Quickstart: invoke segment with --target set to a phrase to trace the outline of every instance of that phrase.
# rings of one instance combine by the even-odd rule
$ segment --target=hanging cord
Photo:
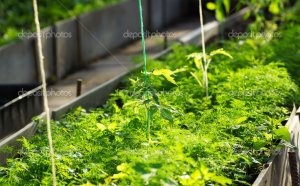
[[[200,22],[201,30],[202,46],[202,50],[204,62],[204,67],[208,66],[207,65],[206,53],[205,42],[204,28],[203,19],[202,6],[202,2],[203,1],[199,0],[199,6]],[[203,79],[205,83],[206,91],[206,97],[208,97],[208,79],[207,72],[206,72],[204,73],[203,74]],[[204,69],[206,69],[205,67]]]
[[[145,43],[144,29],[143,18],[143,13],[141,0],[138,0],[139,7],[140,23],[141,28],[142,44],[143,54],[144,68],[145,84],[146,90],[145,95],[146,93],[146,99],[149,100],[149,78],[147,72],[147,57]],[[151,115],[150,110],[147,106],[149,105],[146,105],[147,110],[146,117],[146,135],[149,143],[150,141],[150,128],[151,128],[150,124],[151,120]]]
[[[47,130],[49,146],[50,151],[50,155],[52,170],[52,178],[53,186],[56,186],[56,172],[55,167],[54,152],[52,138],[50,120],[50,114],[48,104],[47,91],[46,84],[46,80],[44,66],[44,59],[42,51],[41,34],[40,25],[38,15],[38,10],[37,1],[35,0],[33,0],[34,14],[36,27],[37,33],[38,57],[39,55],[40,70],[42,82],[43,90],[43,94],[44,108],[46,116]]]

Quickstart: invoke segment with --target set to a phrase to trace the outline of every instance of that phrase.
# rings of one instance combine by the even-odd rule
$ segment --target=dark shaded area
[[[39,86],[35,84],[17,84],[15,85],[0,85],[0,107],[5,104],[12,100],[12,99],[17,98],[17,97],[22,95],[22,94],[35,88]]]
[[[1,100],[4,105],[0,106],[0,140],[9,135],[19,130],[31,122],[33,117],[38,115],[43,112],[43,99],[41,90],[42,88],[41,86],[33,85],[0,85],[0,94]]]

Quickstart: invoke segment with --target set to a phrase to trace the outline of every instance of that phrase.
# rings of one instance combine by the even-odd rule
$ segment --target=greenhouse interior
[[[300,186],[300,0],[294,0],[51,0],[1,0],[0,7],[0,186],[36,186],[40,185],[65,186],[230,186]]]

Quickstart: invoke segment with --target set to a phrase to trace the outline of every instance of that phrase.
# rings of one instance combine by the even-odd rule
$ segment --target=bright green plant
[[[206,7],[210,10],[215,11],[215,15],[216,19],[220,21],[224,21],[226,13],[227,14],[229,14],[230,10],[230,4],[231,4],[230,0],[215,0],[215,2],[208,2],[206,5]],[[225,12],[224,10],[225,7]],[[223,7],[224,5],[224,9]]]
[[[191,74],[196,80],[200,87],[201,87],[205,88],[206,92],[206,96],[208,96],[208,69],[211,63],[214,56],[217,55],[223,55],[228,57],[232,59],[232,56],[223,49],[218,49],[218,50],[211,51],[209,55],[206,55],[206,63],[204,60],[204,54],[202,53],[194,53],[187,56],[188,59],[193,59],[193,60],[198,71],[198,72],[191,72]],[[199,77],[199,71],[201,72],[200,76],[202,76],[202,78],[200,78]],[[200,79],[201,79],[203,80],[201,81]]]
[[[176,85],[177,85],[176,81],[175,80],[172,76],[176,74],[177,73],[186,71],[186,69],[184,68],[180,68],[182,69],[177,69],[174,71],[173,71],[169,69],[156,69],[151,73],[155,76],[162,76],[166,78],[166,80],[167,80],[172,83]]]
[[[266,27],[271,27],[268,25],[274,25],[276,20],[277,21],[282,19],[282,15],[284,15],[284,10],[285,6],[288,2],[288,0],[239,0],[236,5],[235,10],[239,10],[240,8],[241,7],[246,6],[250,8],[250,10],[245,14],[244,18],[247,19],[250,17],[251,13],[255,18],[255,22],[250,26],[251,30],[256,31],[263,29],[266,29]],[[231,1],[229,0],[215,0],[215,2],[208,2],[206,5],[207,9],[214,11],[215,11],[215,15],[216,19],[220,21],[224,21],[226,14],[227,16],[230,12],[231,6]],[[273,16],[273,21],[268,21],[267,19],[267,15],[265,14],[265,10],[268,10]]]
[[[142,74],[138,72],[123,80],[125,89],[115,91],[105,105],[99,108],[89,111],[79,108],[69,113],[60,120],[52,122],[54,144],[56,148],[57,176],[58,185],[103,185],[107,184],[123,186],[132,185],[181,185],[185,184],[202,185],[229,185],[238,186],[251,185],[275,149],[280,148],[289,140],[290,136],[287,130],[281,123],[289,114],[288,110],[297,100],[299,89],[293,80],[299,83],[297,68],[299,64],[299,26],[293,25],[284,25],[280,30],[285,38],[262,42],[253,38],[238,44],[234,41],[226,41],[223,46],[234,59],[221,55],[215,55],[207,73],[210,81],[210,97],[206,99],[204,89],[195,89],[195,81],[189,72],[193,72],[201,77],[194,58],[190,63],[186,63],[186,55],[200,51],[198,47],[184,46],[175,46],[173,52],[161,60],[157,60],[149,64],[151,83],[149,87],[150,99],[144,99],[145,87]],[[47,185],[51,183],[51,168],[49,158],[46,128],[42,121],[37,130],[37,134],[30,140],[23,139],[23,148],[18,151],[18,158],[7,160],[7,167],[0,167],[0,185],[18,186]],[[151,134],[152,144],[145,142],[145,109],[144,102],[148,102],[150,106],[158,106],[157,110],[152,117]],[[160,108],[168,109],[171,113],[172,123],[164,115]],[[213,44],[207,51],[213,51],[217,45]],[[173,73],[178,69],[187,69],[179,73]],[[278,144],[278,140],[283,140],[283,144]],[[282,57],[282,50],[287,55]]]

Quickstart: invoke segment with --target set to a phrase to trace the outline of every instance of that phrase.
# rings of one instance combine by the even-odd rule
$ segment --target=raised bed
[[[127,31],[132,32],[140,32],[137,4],[134,0],[129,0],[100,10],[96,10],[68,20],[64,20],[42,30],[43,36],[42,41],[46,72],[47,79],[51,82],[55,81],[64,77],[71,72],[86,65],[99,57],[110,54],[110,51],[128,43],[132,42],[132,39],[123,37],[123,33]],[[31,95],[41,91],[41,87],[30,86],[32,90],[26,89],[27,93],[22,95],[3,106],[0,111],[0,123],[1,139],[0,150],[7,146],[16,146],[16,139],[23,137],[29,137],[34,134],[35,123],[31,121],[33,117],[41,114],[43,105],[41,96],[33,96]],[[37,83],[41,80],[38,71],[38,64],[36,47],[34,38],[30,38],[0,48],[0,84],[8,84],[16,87],[20,84]],[[68,104],[61,107],[53,112],[53,118],[59,118],[70,109],[81,105],[88,108],[95,107],[104,103],[111,91],[117,86],[119,82],[127,73],[124,73],[104,84],[90,91]],[[161,28],[168,23],[164,22],[160,23],[164,12],[169,8],[174,8],[169,2],[164,4],[158,14],[156,7],[161,7],[161,1],[144,0],[144,16],[146,28]],[[60,37],[54,37],[55,33],[66,33],[71,34],[72,38]],[[9,154],[1,155],[2,164],[9,155]],[[183,15],[183,10],[178,6],[177,15]],[[179,16],[169,16],[169,21],[174,21]],[[12,97],[1,101],[10,101]],[[111,21],[113,14],[116,21]],[[90,101],[93,98],[99,102]],[[183,1],[177,0],[176,4]],[[149,19],[153,16],[156,19]],[[8,90],[6,86],[2,88]],[[122,28],[119,24],[123,24]]]
[[[287,162],[287,155],[288,149],[285,148],[277,154],[265,165],[265,169],[262,171],[253,185],[268,185],[273,186],[290,185],[291,181],[290,182],[289,165]],[[104,103],[107,98],[109,93],[117,86],[119,82],[127,73],[124,73],[108,82],[92,90],[81,96],[72,102],[54,111],[53,112],[53,118],[58,119],[70,110],[75,108],[78,106],[82,106],[87,109],[98,106],[103,103]],[[299,117],[295,110],[294,110],[288,122],[287,126],[292,135],[292,144],[298,147],[299,145]],[[199,44],[199,39],[201,35],[197,30],[190,35],[180,39],[181,43],[187,44],[188,43]],[[220,25],[218,22],[214,22],[207,26],[206,24],[206,33],[213,33],[207,37],[207,41],[216,35],[218,31]],[[243,9],[242,11],[232,17],[229,18],[231,24],[227,27],[233,26],[233,22],[236,21],[241,20],[241,18],[245,12]],[[299,148],[296,154],[299,162]],[[166,54],[168,50],[162,53],[162,55]],[[91,101],[93,100],[99,100],[99,102]],[[161,56],[158,54],[157,58]]]
[[[2,139],[8,135],[13,133],[19,130],[26,125],[31,122],[31,118],[42,113],[43,108],[42,95],[36,95],[41,93],[41,85],[36,88],[31,88],[35,85],[29,86],[23,86],[21,85],[17,86],[13,86],[0,86],[1,92],[1,97],[7,97],[10,101],[6,103],[0,107],[0,113],[1,117],[0,124],[0,139]],[[12,96],[14,98],[11,101]]]
[[[96,107],[104,103],[107,99],[109,95],[118,85],[122,78],[129,74],[131,72],[125,72],[103,84],[91,90],[70,102],[52,111],[52,118],[56,120],[60,118],[65,114],[71,110],[76,108],[80,106],[87,109]],[[22,133],[27,134],[23,136],[30,136],[34,134],[34,130],[31,130],[33,123],[30,123],[29,126],[30,130],[20,130],[16,136],[22,136]],[[168,53],[172,51],[170,47],[154,56],[153,59],[158,59],[164,56]],[[206,32],[219,31],[219,22],[213,26],[206,26],[212,23],[208,23],[204,26],[211,28]],[[232,17],[235,17],[234,21],[238,22],[242,20],[243,13],[236,13],[227,19],[232,19]],[[13,137],[3,141],[2,146],[6,146],[8,144],[13,144],[17,138]],[[187,35],[182,38],[192,38],[191,35],[194,37],[193,31],[192,33]],[[207,38],[211,39],[217,35],[208,35]],[[191,41],[193,40],[189,40],[184,43],[190,43],[195,44]],[[139,69],[141,65],[137,65],[135,69]],[[60,24],[69,24],[67,22]],[[74,24],[77,22],[73,19]],[[68,45],[72,45],[69,42]],[[72,55],[70,53],[68,56]],[[42,104],[39,105],[42,107]],[[72,40],[68,40],[68,42],[70,41]],[[234,25],[229,25],[232,26]],[[200,36],[195,36],[198,37]],[[1,145],[0,148],[1,149]]]
[[[0,107],[0,164],[4,164],[7,157],[11,156],[11,152],[2,151],[8,146],[18,146],[16,140],[22,137],[30,137],[34,132],[34,125],[32,122],[32,118],[36,116],[41,115],[43,111],[43,100],[41,94],[40,96],[42,87],[40,85],[36,88],[32,89],[32,87],[37,87],[34,85],[17,85],[11,86],[5,85],[7,86],[0,86],[1,94],[1,98],[5,97],[10,101],[6,103]],[[26,92],[19,96],[17,95],[23,92]],[[11,100],[12,97],[16,99]]]
[[[274,186],[291,185],[291,181],[290,166],[288,162],[288,155],[289,149],[285,148],[273,155],[271,159],[263,166],[265,167],[260,173],[253,185],[256,186]],[[83,108],[91,108],[97,106],[98,103],[96,103],[89,101],[95,97],[99,96],[102,98],[107,98],[109,93],[116,87],[118,83],[128,73],[124,73],[112,80],[107,84],[100,86],[80,97],[75,100],[69,104],[63,106],[54,111],[53,112],[53,119],[59,119],[65,114],[72,109],[74,109],[79,106],[83,106]],[[295,109],[294,109],[287,123],[287,126],[291,134],[291,144],[298,148],[300,141],[299,136],[300,128],[299,117],[299,113],[297,114]],[[220,34],[221,22],[214,21],[209,23],[204,26],[206,37],[206,42],[210,40],[214,37]],[[200,29],[196,29],[196,30],[180,38],[177,42],[184,44],[191,44],[200,45],[200,41],[201,37]],[[248,8],[244,8],[239,12],[233,15],[226,19],[224,23],[225,29],[231,28],[235,26],[239,22],[243,21],[242,17],[248,10]],[[153,58],[159,58],[172,51],[171,50],[170,47]],[[299,148],[296,152],[298,163],[300,158]],[[99,102],[103,103],[104,101]]]
[[[253,186],[275,186],[292,185],[291,169],[290,168],[288,151],[294,151],[288,148],[283,148],[277,153],[264,165],[264,169],[261,172],[256,180],[253,184]],[[299,164],[300,166],[300,147],[299,149],[300,139],[299,137],[300,133],[300,128],[299,115],[300,107],[297,112],[295,106],[288,120],[286,125],[291,135],[291,144],[296,147],[295,151],[298,164],[298,171],[299,171],[298,175],[300,175]],[[299,177],[298,180],[300,179]]]

